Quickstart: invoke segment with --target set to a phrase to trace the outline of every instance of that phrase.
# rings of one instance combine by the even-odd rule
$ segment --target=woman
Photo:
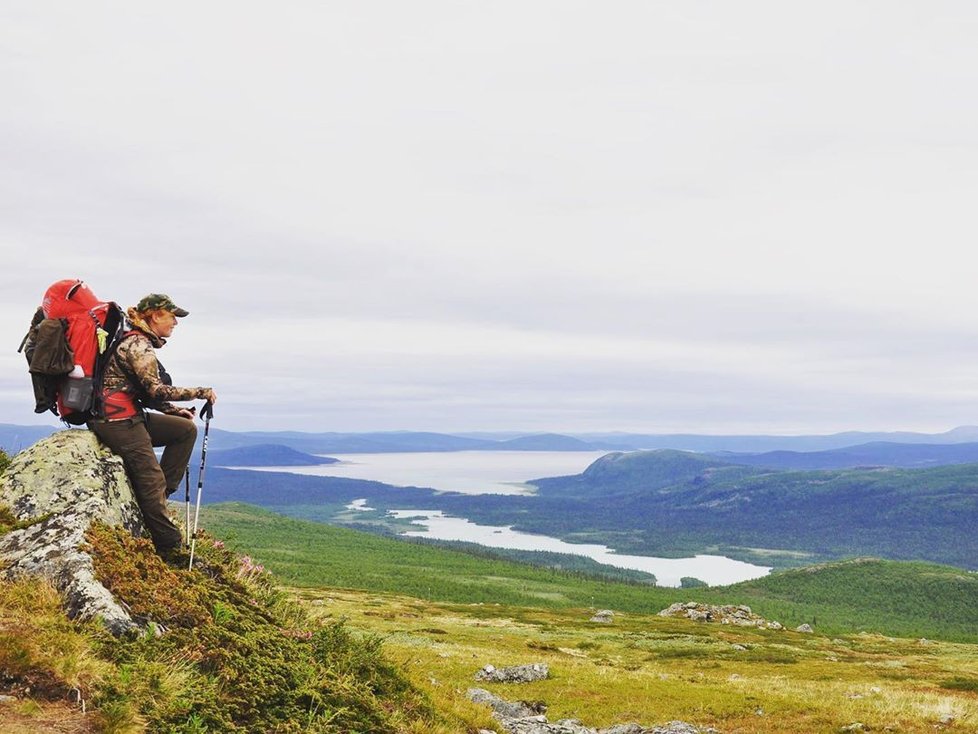
[[[180,548],[182,534],[167,513],[166,498],[176,490],[184,476],[197,434],[193,409],[180,408],[169,402],[202,399],[215,403],[217,398],[213,389],[204,387],[184,388],[174,387],[156,358],[155,350],[163,346],[174,330],[178,318],[188,316],[189,312],[177,306],[164,294],[149,294],[126,313],[132,329],[125,335],[107,364],[103,384],[104,418],[89,421],[88,426],[100,440],[123,459],[138,504],[157,551],[163,557],[169,556]],[[161,460],[157,461],[153,446],[165,447]]]

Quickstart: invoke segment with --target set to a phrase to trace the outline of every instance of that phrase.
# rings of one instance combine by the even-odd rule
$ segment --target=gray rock
[[[486,665],[476,675],[476,680],[491,682],[526,683],[547,679],[549,675],[549,669],[547,665],[542,663],[531,664],[498,669],[491,665]]]
[[[536,716],[537,712],[524,704],[508,702],[484,689],[473,688],[468,690],[468,698],[475,703],[489,706],[492,710],[495,717],[500,720],[526,718]]]
[[[803,633],[813,633],[814,631],[811,625],[804,623],[796,628],[795,631]]]
[[[749,606],[743,605],[715,605],[693,602],[675,603],[659,612],[657,616],[683,618],[699,622],[710,622],[738,626],[777,630],[782,630],[783,626],[777,622],[766,620],[753,612]]]
[[[544,715],[536,714],[533,708],[520,703],[515,704],[506,701],[483,689],[473,688],[468,691],[468,698],[476,703],[490,706],[496,719],[508,734],[717,734],[715,729],[703,729],[684,722],[675,721],[662,726],[647,728],[635,723],[622,724],[599,730],[587,727],[575,719],[564,719],[551,724]]]
[[[704,729],[688,723],[680,721],[674,721],[664,725],[645,730],[644,734],[717,734],[717,730],[713,728],[708,728]]]
[[[64,596],[69,617],[85,620],[100,618],[114,634],[140,629],[128,613],[95,578],[91,555],[82,550],[86,530],[96,518],[109,525],[120,526],[135,534],[143,533],[142,519],[121,460],[101,445],[93,434],[86,430],[74,429],[55,433],[16,455],[0,481],[0,502],[10,507],[19,521],[37,521],[29,526],[0,536],[0,578],[10,579],[22,575],[38,576],[50,581]]]
[[[608,624],[613,622],[614,618],[614,612],[611,610],[601,610],[594,614],[590,620],[591,622]]]

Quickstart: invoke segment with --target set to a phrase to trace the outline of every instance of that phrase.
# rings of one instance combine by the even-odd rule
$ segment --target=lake
[[[341,463],[308,467],[264,467],[258,470],[281,471],[307,475],[344,477],[377,481],[396,486],[414,486],[473,494],[532,494],[533,488],[525,483],[536,478],[577,474],[607,452],[464,451],[460,452],[439,452],[331,455]],[[482,526],[463,518],[447,517],[439,510],[391,510],[393,516],[409,519],[420,528],[405,535],[444,540],[462,540],[490,547],[548,551],[586,556],[604,564],[654,573],[660,586],[679,586],[682,576],[695,577],[711,585],[724,585],[765,576],[771,569],[718,556],[702,555],[679,559],[620,554],[603,545],[570,543],[547,536],[518,532],[509,527]],[[359,500],[349,505],[352,510],[367,510],[366,500]]]
[[[524,482],[537,478],[578,474],[594,461],[609,452],[507,451],[460,451],[455,452],[378,453],[362,454],[331,454],[341,463],[316,466],[286,467],[263,467],[257,470],[282,471],[298,474],[372,480],[397,486],[414,486],[471,494],[531,494],[533,489]]]

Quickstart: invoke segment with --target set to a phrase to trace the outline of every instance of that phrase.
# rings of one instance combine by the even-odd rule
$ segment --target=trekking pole
[[[213,409],[211,401],[207,401],[201,412],[201,416],[205,419],[205,431],[202,446],[202,451],[201,462],[199,471],[196,504],[193,528],[193,532],[191,536],[191,546],[188,570],[192,570],[198,526],[206,459],[206,454],[208,439],[209,425],[210,421],[213,416]]]
[[[190,466],[188,462],[185,474],[185,493],[186,515],[185,531],[186,535],[186,544],[189,548],[191,542],[190,519]]]

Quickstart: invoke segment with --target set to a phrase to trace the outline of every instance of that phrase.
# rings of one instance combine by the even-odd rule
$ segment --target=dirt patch
[[[31,698],[19,698],[13,701],[0,699],[0,729],[6,734],[94,734],[97,730],[93,716],[82,713],[78,707],[65,701],[48,701]],[[14,695],[7,691],[0,691],[0,696]]]

